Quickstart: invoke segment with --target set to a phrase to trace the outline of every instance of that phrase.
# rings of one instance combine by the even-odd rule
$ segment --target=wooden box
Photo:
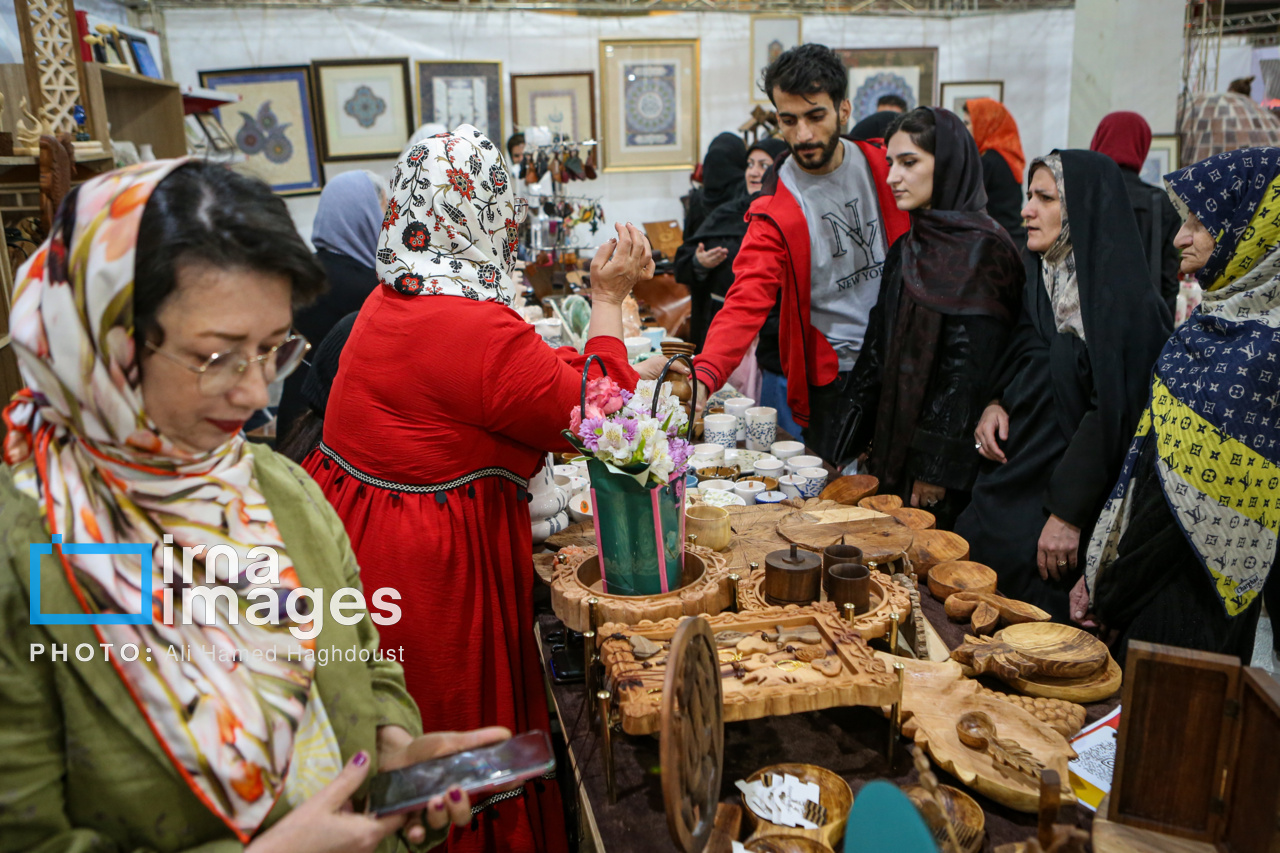
[[[1108,819],[1095,826],[1095,851],[1159,849],[1235,853],[1280,853],[1280,685],[1265,670],[1242,667],[1238,658],[1134,641],[1129,645]]]

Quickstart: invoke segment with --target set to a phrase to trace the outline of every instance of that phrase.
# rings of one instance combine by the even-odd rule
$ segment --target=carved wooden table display
[[[1055,769],[1067,781],[1067,762],[1076,755],[1061,732],[1024,710],[1018,704],[983,688],[979,683],[963,676],[962,669],[953,661],[939,663],[897,658],[906,668],[902,703],[903,733],[929,752],[935,764],[953,774],[964,784],[1002,804],[1019,811],[1031,813],[1037,810],[1040,791],[1038,770],[1030,774],[1027,769],[1039,766]],[[998,741],[994,756],[990,747],[974,748],[965,744],[957,725],[966,714],[982,714],[995,731],[986,735],[989,741]],[[1075,802],[1068,782],[1063,783],[1063,802]],[[1020,760],[1006,763],[1011,752]],[[883,660],[889,656],[876,653]]]
[[[716,641],[706,620],[701,617],[682,620],[670,644],[669,660],[663,682],[660,750],[663,796],[669,830],[678,848],[688,853],[700,853],[706,845],[714,826],[723,772],[723,700]]]
[[[900,625],[904,627],[912,610],[910,591],[892,580],[887,574],[872,571],[870,579],[870,608],[867,613],[857,616],[851,625],[866,641],[886,636],[890,630],[890,613],[898,612]],[[755,612],[778,609],[766,600],[764,589],[765,574],[762,569],[752,573],[743,574],[738,584],[738,607],[741,612]],[[826,600],[826,593],[821,593],[821,600],[805,607],[790,605],[782,609],[800,611],[812,610],[842,617],[835,604]]]
[[[952,657],[974,674],[991,673],[1021,692],[1031,695],[1084,703],[1098,701],[1114,694],[1121,685],[1120,670],[1102,642],[1080,629],[1048,622],[1030,622],[1008,626],[991,637],[966,637],[964,644],[952,651]]]
[[[881,706],[893,703],[897,685],[884,661],[877,659],[860,634],[834,614],[834,606],[805,608],[781,608],[711,617],[707,620],[714,634],[720,660],[725,722],[730,722],[844,706]],[[670,652],[668,647],[680,624],[676,619],[636,625],[604,624],[598,630],[602,662],[621,716],[623,730],[629,734],[650,734],[657,730]]]
[[[555,564],[551,582],[552,608],[559,619],[574,631],[586,631],[591,625],[589,599],[598,600],[598,622],[635,624],[645,620],[654,621],[688,615],[720,613],[732,604],[734,592],[728,576],[731,572],[724,555],[699,546],[686,545],[682,586],[670,592],[648,596],[611,596],[601,589],[596,547],[570,546],[562,549]]]

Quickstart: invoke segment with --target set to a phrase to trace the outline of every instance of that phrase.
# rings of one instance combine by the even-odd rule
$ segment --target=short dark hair
[[[526,144],[526,139],[524,133],[515,133],[506,141],[506,147],[509,157],[514,158],[513,149],[518,145],[522,145]]]
[[[144,207],[136,248],[134,296],[134,335],[140,347],[147,341],[160,345],[164,337],[155,317],[176,288],[178,268],[186,264],[204,264],[218,269],[237,268],[286,276],[290,282],[293,305],[298,306],[312,302],[328,286],[325,272],[299,234],[284,202],[266,183],[217,164],[194,161],[175,169],[158,184]]]
[[[936,118],[932,110],[926,107],[919,107],[911,111],[900,114],[889,126],[884,135],[884,141],[887,146],[892,136],[899,132],[906,132],[916,146],[930,154],[936,154]]]
[[[908,104],[906,100],[898,95],[890,93],[880,96],[877,101],[877,108],[884,106],[889,106],[898,108],[905,112],[908,108]]]
[[[785,93],[803,96],[824,93],[830,96],[834,106],[838,108],[847,97],[848,87],[848,72],[838,54],[826,45],[807,43],[787,50],[765,68],[762,74],[761,88],[773,103],[775,87]]]

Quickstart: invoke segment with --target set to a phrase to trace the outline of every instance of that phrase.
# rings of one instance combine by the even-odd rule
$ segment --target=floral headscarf
[[[134,341],[133,295],[136,241],[145,204],[157,185],[184,161],[168,160],[134,166],[86,182],[66,200],[45,243],[18,272],[11,317],[13,342],[27,386],[3,412],[10,429],[3,453],[18,488],[38,501],[50,534],[61,535],[64,543],[141,543],[152,546],[152,599],[142,599],[141,561],[137,554],[86,557],[54,550],[87,614],[153,614],[149,625],[94,625],[100,641],[155,650],[130,662],[112,654],[111,661],[177,769],[196,795],[245,842],[284,792],[291,803],[313,771],[322,779],[340,770],[339,752],[318,695],[312,693],[314,658],[302,651],[315,642],[295,640],[282,601],[299,581],[256,479],[252,455],[240,433],[212,452],[192,457],[162,436],[145,411]],[[212,614],[183,612],[180,577],[173,585],[171,625],[163,621],[165,536],[172,536],[172,566],[180,573],[182,546],[228,546],[245,568],[258,559],[250,550],[265,545],[278,553],[279,585],[228,574],[228,559],[214,559],[218,589],[229,588],[240,598],[237,624],[231,624],[225,603]],[[244,612],[265,598],[282,614],[279,624],[251,625]],[[295,743],[306,740],[312,752],[307,773],[290,773]],[[201,653],[210,647],[230,654],[263,652],[250,667]],[[204,585],[205,567],[200,557],[194,564],[193,585]]]
[[[452,133],[440,134],[410,148],[394,168],[375,266],[381,283],[407,295],[449,295],[510,305],[514,294],[512,275],[516,258],[517,225],[511,180],[497,147],[473,126],[461,125]]]
[[[1058,333],[1071,333],[1083,341],[1085,336],[1075,259],[1070,234],[1062,160],[1060,154],[1052,153],[1032,162],[1029,175],[1034,175],[1037,166],[1045,166],[1053,176],[1059,200],[1061,215],[1061,230],[1054,242],[1042,255],[1041,262],[1044,283],[1052,304]]]

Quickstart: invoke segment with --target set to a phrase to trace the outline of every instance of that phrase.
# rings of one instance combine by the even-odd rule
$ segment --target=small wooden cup
[[[838,612],[843,613],[844,605],[851,602],[855,607],[855,615],[868,613],[870,606],[870,572],[866,566],[854,563],[841,563],[832,566],[828,572],[830,583],[828,598],[836,604]]]
[[[775,551],[766,555],[764,588],[766,601],[775,605],[786,605],[790,604],[807,605],[821,598],[822,561],[818,555],[792,544],[788,550]]]
[[[729,512],[721,507],[703,505],[690,507],[686,511],[686,535],[697,535],[696,544],[717,551],[722,551],[730,546],[732,535]]]
[[[863,553],[861,549],[855,546],[842,544],[834,544],[823,550],[823,564],[822,587],[824,592],[830,593],[829,576],[830,569],[835,565],[843,563],[854,563],[861,564],[863,559]]]

